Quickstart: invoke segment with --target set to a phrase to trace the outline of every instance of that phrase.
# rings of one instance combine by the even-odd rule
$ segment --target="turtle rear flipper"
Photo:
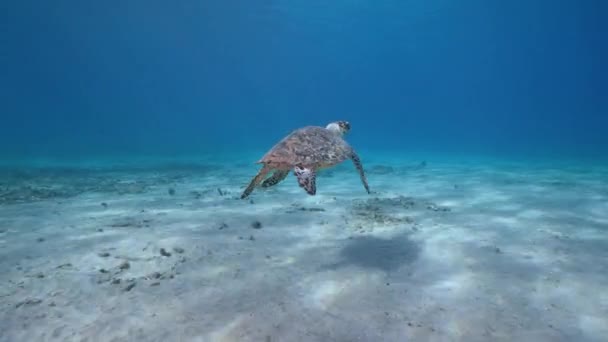
[[[361,161],[359,157],[355,151],[353,150],[351,153],[351,159],[353,162],[359,174],[364,187],[368,194],[371,194],[367,181]]]
[[[261,187],[265,188],[273,186],[277,184],[285,179],[289,173],[289,171],[287,170],[278,170],[273,173],[273,175],[262,182]]]
[[[257,185],[261,183],[264,178],[271,170],[270,166],[265,165],[252,180],[242,194],[240,198],[243,199],[249,196],[253,191]]]
[[[299,186],[305,189],[306,192],[310,195],[316,195],[316,172],[314,168],[309,168],[301,166],[296,166],[294,169],[294,173],[297,178]]]

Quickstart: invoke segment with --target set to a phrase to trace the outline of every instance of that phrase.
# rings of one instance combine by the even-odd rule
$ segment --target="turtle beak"
[[[349,122],[347,121],[341,121],[339,124],[342,130],[343,134],[345,134],[349,132],[351,127]]]

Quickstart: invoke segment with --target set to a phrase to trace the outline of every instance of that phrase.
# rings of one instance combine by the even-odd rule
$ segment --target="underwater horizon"
[[[608,1],[575,1],[390,0],[384,1],[130,1],[101,3],[69,1],[36,2],[27,0],[0,4],[0,342],[35,341],[470,341],[605,341],[608,334],[608,85]]]

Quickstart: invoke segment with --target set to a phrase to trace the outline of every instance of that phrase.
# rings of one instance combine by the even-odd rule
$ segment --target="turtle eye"
[[[342,121],[344,122],[341,122],[341,126],[346,130],[350,130],[350,123],[346,121]]]

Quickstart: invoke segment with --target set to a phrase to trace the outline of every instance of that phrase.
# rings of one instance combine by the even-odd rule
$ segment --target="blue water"
[[[146,154],[180,154],[207,151],[239,151],[253,146],[264,150],[293,128],[343,119],[353,124],[352,144],[373,150],[396,150],[406,153],[472,153],[494,155],[598,156],[608,152],[608,109],[606,92],[608,47],[605,43],[607,4],[603,1],[444,1],[236,1],[183,1],[179,3],[140,1],[95,3],[71,1],[35,2],[27,0],[2,3],[1,96],[0,154],[14,156]]]

